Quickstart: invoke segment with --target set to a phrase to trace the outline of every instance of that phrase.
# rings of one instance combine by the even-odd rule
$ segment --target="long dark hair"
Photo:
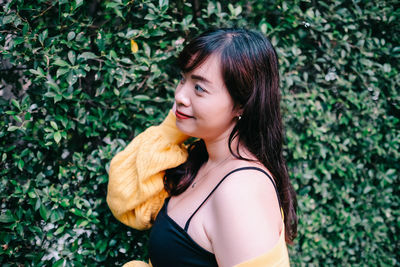
[[[236,124],[229,138],[229,149],[236,158],[247,160],[239,154],[239,144],[243,145],[272,173],[278,189],[284,215],[286,243],[291,243],[297,234],[297,217],[296,212],[297,204],[295,192],[290,182],[282,147],[284,139],[283,128],[280,111],[279,68],[278,61],[275,50],[269,40],[260,33],[243,29],[224,29],[210,30],[193,39],[183,50],[179,55],[178,60],[179,66],[184,73],[192,71],[202,64],[212,53],[220,56],[221,71],[227,89],[234,102],[234,106],[242,110],[241,118]],[[183,164],[175,168],[166,171],[165,180],[165,188],[170,195],[178,195],[185,191],[193,181],[199,169],[209,159],[204,141],[200,140],[190,144],[188,160]],[[239,138],[237,147],[232,148],[232,142],[235,138]]]

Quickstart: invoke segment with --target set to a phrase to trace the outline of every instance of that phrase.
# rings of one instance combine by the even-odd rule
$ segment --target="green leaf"
[[[62,95],[60,94],[56,94],[54,97],[54,103],[56,103],[60,101],[61,101],[62,97]]]
[[[70,41],[74,39],[76,35],[74,31],[70,31],[72,32],[69,32],[67,36],[67,40]]]
[[[386,62],[383,66],[384,72],[390,72],[391,70],[391,65],[387,63]]]
[[[16,17],[15,15],[8,15],[6,16],[5,16],[1,19],[3,19],[2,22],[4,24],[12,23]]]
[[[74,214],[78,216],[83,216],[82,212],[78,209],[74,208],[70,209],[70,211]]]
[[[98,249],[100,253],[104,252],[106,250],[107,246],[107,241],[103,240],[99,240],[96,244],[96,249]]]
[[[67,81],[70,86],[71,86],[77,82],[77,75],[74,74],[73,71],[70,71],[67,77]]]
[[[156,20],[158,17],[153,14],[149,14],[151,13],[147,14],[144,18],[146,20],[151,20],[149,21],[153,20]]]
[[[75,9],[76,9],[82,5],[83,4],[83,0],[75,0]]]
[[[7,129],[7,131],[12,132],[16,130],[20,129],[20,127],[14,126],[9,126]]]
[[[57,95],[53,92],[49,92],[51,91],[47,92],[43,95],[46,97],[53,98]]]
[[[122,58],[121,61],[122,62],[126,64],[133,64],[132,60],[131,60],[128,58]]]
[[[90,223],[89,222],[89,221],[82,219],[80,220],[78,220],[76,224],[76,227],[79,228],[83,228]]]
[[[41,205],[39,209],[39,212],[42,218],[43,218],[46,222],[49,216],[49,212],[45,206],[46,205],[42,204]]]
[[[70,66],[67,62],[61,59],[56,59],[53,64],[59,66],[63,67]]]
[[[57,142],[55,143],[59,143],[62,137],[60,131],[59,133],[58,131],[54,133],[54,140]]]
[[[151,99],[149,96],[145,95],[137,95],[132,98],[139,101],[147,101]]]
[[[168,7],[169,3],[169,1],[167,0],[159,0],[159,5],[160,9],[166,9],[164,8]]]
[[[69,71],[69,69],[65,68],[59,68],[56,73],[56,77],[58,78],[63,75]]]
[[[58,260],[51,266],[54,267],[60,267],[65,266],[66,260],[62,258]]]
[[[122,13],[119,8],[115,8],[113,9],[117,16],[121,18],[123,19],[121,20],[125,20],[125,19]]]
[[[38,37],[39,41],[42,45],[44,45],[44,41],[47,39],[48,35],[48,29],[46,29],[41,33],[40,33]]]
[[[48,86],[56,91],[59,91],[59,87],[53,80],[50,80],[46,81],[46,83]]]
[[[238,16],[241,14],[242,10],[242,6],[240,5],[238,5],[235,9],[235,15]]]
[[[78,56],[78,60],[81,59],[87,60],[88,59],[93,59],[98,58],[94,53],[90,52],[84,52]]]
[[[73,65],[75,64],[76,56],[75,52],[71,50],[68,52],[68,58],[72,65]]]
[[[64,232],[64,230],[66,227],[66,225],[64,225],[60,227],[54,232],[54,235],[58,235]]]
[[[230,2],[228,5],[228,8],[231,14],[234,15],[235,15],[235,11],[233,6]]]
[[[119,6],[120,4],[121,6],[121,3],[115,2],[107,2],[106,4],[106,8],[114,8]]]
[[[40,77],[38,78],[44,78],[45,76],[44,72],[42,68],[38,67],[35,71],[35,69],[30,69],[29,72],[31,72],[31,73],[36,75]]]
[[[57,126],[56,122],[52,121],[50,121],[50,125],[56,130],[58,130],[58,126]]]
[[[31,118],[32,117],[30,112],[26,112],[24,118],[25,120],[29,121]]]
[[[18,162],[18,169],[21,171],[23,171],[23,166],[24,168],[25,163],[21,158]]]
[[[0,222],[3,223],[10,223],[15,221],[15,218],[14,217],[8,209],[6,212],[0,215]]]
[[[36,211],[40,208],[42,204],[40,198],[37,198],[34,209]]]
[[[18,101],[14,99],[11,99],[11,103],[19,110],[21,110],[20,105]]]
[[[268,25],[266,23],[262,23],[260,26],[260,29],[263,34],[267,34],[268,29]]]
[[[13,117],[18,123],[22,123],[22,120],[19,116],[15,115]]]
[[[109,55],[111,58],[116,59],[118,58],[117,54],[114,50],[110,50]]]
[[[65,198],[61,201],[60,205],[63,207],[67,207],[71,204],[69,204],[69,199]]]

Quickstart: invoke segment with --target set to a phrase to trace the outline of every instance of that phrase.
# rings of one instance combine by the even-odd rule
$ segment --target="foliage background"
[[[174,59],[190,37],[212,26],[240,26],[256,29],[266,34],[277,48],[281,64],[282,104],[287,132],[286,156],[299,201],[299,236],[290,250],[292,266],[399,266],[399,207],[400,95],[399,90],[400,30],[400,10],[398,1],[308,1],[264,1],[260,0],[221,2],[210,0],[205,1],[93,0],[25,1],[24,0],[0,1],[0,158],[0,197],[1,201],[0,230],[0,265],[5,266],[118,266],[132,259],[147,259],[146,241],[148,233],[129,229],[114,219],[105,202],[109,162],[132,138],[150,125],[160,123],[171,105],[178,74]]]

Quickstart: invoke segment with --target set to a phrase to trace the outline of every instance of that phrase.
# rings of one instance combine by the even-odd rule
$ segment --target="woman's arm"
[[[283,221],[281,216],[279,204],[273,184],[266,177],[263,173],[256,171],[244,171],[232,174],[218,189],[215,193],[212,202],[214,214],[213,218],[214,220],[210,235],[214,250],[219,266],[288,266],[283,263],[288,259],[284,237]],[[271,263],[271,257],[274,258],[272,265],[262,265],[267,262]],[[272,254],[280,254],[278,258]],[[261,262],[261,265],[254,264],[256,262]],[[282,251],[286,253],[279,253]]]
[[[136,137],[131,142],[125,149],[117,154],[112,160],[110,165],[107,198],[107,202],[113,214],[118,220],[127,225],[140,230],[149,228],[162,206],[167,193],[164,189],[163,183],[164,171],[182,164],[187,158],[187,152],[183,143],[188,137],[179,131],[175,124],[176,118],[171,110],[163,123],[158,126],[152,126]]]

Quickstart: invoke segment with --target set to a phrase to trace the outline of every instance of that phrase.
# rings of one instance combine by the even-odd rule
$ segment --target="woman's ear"
[[[240,117],[240,119],[243,113],[243,109],[242,106],[240,106],[234,109],[236,110],[234,111],[236,115],[235,117],[238,118]]]
[[[235,118],[238,120],[240,120],[242,117],[243,110],[241,109],[235,112],[235,116],[236,114]]]

